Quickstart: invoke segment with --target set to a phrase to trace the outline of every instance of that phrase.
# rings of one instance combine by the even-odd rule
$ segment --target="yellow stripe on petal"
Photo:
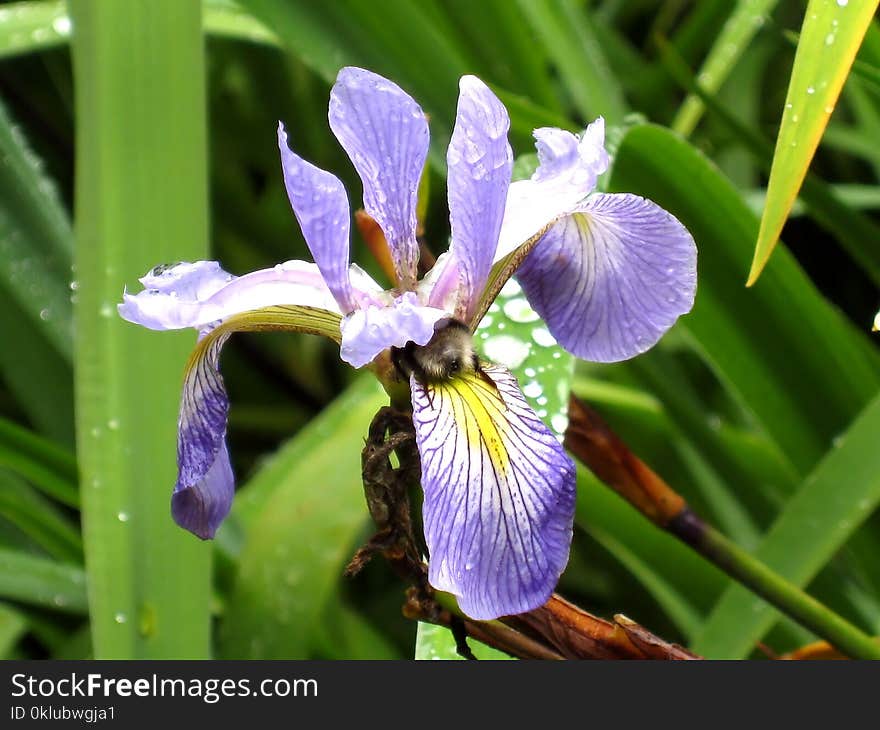
[[[455,423],[458,429],[467,435],[468,445],[472,452],[485,448],[495,471],[502,476],[508,474],[509,454],[505,445],[503,416],[506,406],[496,387],[490,385],[479,373],[464,373],[433,387],[436,396],[449,401],[453,410]]]

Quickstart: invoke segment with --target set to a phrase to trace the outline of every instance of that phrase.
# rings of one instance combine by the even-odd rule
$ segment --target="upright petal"
[[[398,278],[404,288],[412,288],[416,279],[419,248],[416,239],[416,209],[419,183],[428,151],[429,135],[427,121],[421,108],[414,100],[394,83],[374,73],[359,68],[347,67],[341,70],[331,92],[329,111],[330,127],[351,159],[363,183],[364,208],[381,226],[390,247]]]
[[[632,357],[652,347],[681,315],[691,310],[696,292],[696,249],[692,236],[677,219],[649,200],[630,194],[596,194],[555,224],[531,252],[516,274],[533,308],[546,321],[550,331],[564,348],[580,358],[600,362],[614,362]]]
[[[571,210],[594,189],[597,179],[608,167],[609,159],[604,147],[604,120],[600,117],[586,128],[580,138],[569,132],[555,128],[541,128],[534,131],[539,162],[539,167],[530,179],[514,182],[510,187],[495,260],[502,258],[559,216]]]
[[[557,440],[526,403],[514,377],[503,368],[492,366],[484,369],[491,383],[476,373],[425,386],[411,378],[414,425],[422,464],[422,483],[425,494],[423,511],[425,535],[430,554],[429,581],[435,588],[455,594],[463,611],[474,619],[490,619],[531,610],[543,604],[550,596],[568,560],[575,502],[575,467]]]
[[[234,480],[226,444],[228,399],[219,365],[220,351],[232,333],[238,331],[284,330],[324,335],[339,341],[339,315],[309,307],[277,306],[233,315],[201,338],[189,360],[185,373],[178,425],[178,477],[172,496],[172,515],[178,524],[203,539],[211,539],[229,511],[234,492]]]
[[[449,318],[449,313],[439,308],[420,305],[415,292],[405,292],[388,305],[380,306],[368,306],[354,312],[342,321],[341,358],[355,368],[362,367],[370,362],[380,353],[390,347],[402,347],[411,341],[418,345],[425,345],[433,337],[435,324],[441,320]]]
[[[354,310],[357,304],[349,278],[349,257],[350,209],[345,189],[338,178],[304,160],[290,150],[284,125],[279,122],[278,139],[285,185],[291,206],[300,225],[304,238],[323,277],[342,311],[346,313]]]
[[[510,121],[505,107],[485,84],[474,76],[463,76],[460,82],[460,91],[455,126],[447,153],[448,179],[448,194],[452,241],[450,250],[459,265],[461,280],[460,308],[456,313],[462,321],[468,317],[471,307],[482,290],[492,265],[504,213],[512,169],[512,153],[507,137]]]
[[[146,289],[134,295],[125,293],[117,310],[124,319],[152,329],[162,330],[192,327],[202,331],[235,314],[274,305],[301,305],[339,313],[339,308],[316,265],[301,261],[291,261],[237,277],[223,271],[216,262],[204,261],[157,267],[140,279]],[[361,298],[368,300],[378,295],[382,288],[357,267],[351,266],[351,277]]]

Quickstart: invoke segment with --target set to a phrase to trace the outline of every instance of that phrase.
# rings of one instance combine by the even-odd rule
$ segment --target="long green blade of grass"
[[[752,39],[764,23],[777,4],[778,0],[739,0],[731,15],[716,39],[710,52],[699,71],[698,79],[702,87],[709,93],[715,93],[724,82]],[[704,110],[703,100],[691,93],[681,107],[671,127],[681,134],[688,136],[698,123]]]
[[[587,122],[602,114],[610,125],[619,123],[626,112],[626,105],[621,88],[608,65],[597,36],[598,32],[586,11],[570,0],[520,0],[519,7],[524,17],[533,28],[542,45],[553,60],[566,89],[583,121]]]
[[[75,355],[78,453],[83,485],[82,505],[94,647],[96,658],[203,658],[209,654],[210,549],[174,525],[169,514],[170,491],[175,479],[175,436],[182,370],[194,338],[190,333],[152,333],[120,320],[114,311],[125,283],[130,285],[152,265],[165,261],[204,259],[207,252],[207,214],[205,74],[199,4],[167,0],[134,0],[124,3],[71,0],[70,7],[76,31],[73,46],[77,117],[76,258],[79,298],[75,308],[77,332]]]
[[[32,152],[25,138],[25,133],[0,104],[0,329],[4,337],[4,346],[0,348],[0,374],[35,427],[50,437],[68,443],[73,440],[72,385],[71,359],[72,345],[71,310],[68,287],[72,250],[72,234],[69,217],[60,202],[53,184],[45,174],[42,161]]]
[[[88,610],[86,595],[86,577],[81,567],[57,562],[11,550],[0,549],[0,598],[14,600],[64,613],[85,614]]]
[[[848,74],[860,44],[879,4],[868,0],[862,2],[844,3],[833,0],[810,0],[797,49],[768,185],[767,201],[756,241],[754,257],[746,284],[751,285],[758,279],[775,246]]]
[[[72,507],[79,507],[79,498],[77,487],[78,475],[76,461],[72,454],[47,439],[42,438],[10,421],[0,418],[0,467],[5,467],[30,481],[36,487],[46,494]]]

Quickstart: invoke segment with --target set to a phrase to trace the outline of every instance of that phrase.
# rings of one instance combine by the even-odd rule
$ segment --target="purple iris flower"
[[[125,295],[118,309],[123,318],[152,329],[197,328],[200,339],[187,367],[179,418],[178,479],[171,501],[174,520],[203,539],[212,537],[229,510],[235,487],[226,444],[227,397],[219,370],[219,351],[232,332],[282,329],[326,335],[340,343],[342,359],[355,367],[365,367],[391,348],[425,345],[453,319],[473,330],[507,278],[515,273],[529,300],[560,344],[578,357],[605,362],[627,359],[649,348],[693,304],[696,284],[696,250],[690,234],[675,218],[651,202],[633,195],[592,193],[598,176],[608,168],[601,118],[578,136],[556,128],[535,130],[540,167],[530,179],[511,183],[512,153],[507,138],[509,119],[505,108],[485,84],[473,76],[462,77],[454,131],[447,152],[451,245],[421,282],[417,277],[416,202],[429,142],[427,119],[418,104],[394,83],[363,69],[343,68],[330,94],[329,123],[363,181],[364,207],[383,229],[397,276],[397,287],[387,292],[349,260],[350,207],[341,181],[291,152],[283,124],[278,129],[283,175],[290,202],[315,262],[291,261],[236,278],[214,262],[183,263],[154,269],[141,279],[144,291]],[[484,363],[481,368],[430,381],[410,376],[413,417],[422,464],[425,539],[430,553],[429,580],[434,587],[455,594],[464,613],[484,620],[534,609],[548,600],[568,560],[575,500],[575,468],[557,439],[529,407],[514,377],[502,367]]]

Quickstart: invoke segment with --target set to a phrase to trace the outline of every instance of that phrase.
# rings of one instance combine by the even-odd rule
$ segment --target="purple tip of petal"
[[[197,484],[186,486],[178,485],[172,496],[172,515],[177,524],[204,540],[213,538],[218,527],[229,513],[234,495],[234,479],[227,448],[224,442],[212,466]]]
[[[451,315],[444,310],[419,304],[415,292],[406,292],[388,306],[370,306],[356,311],[342,321],[341,358],[357,369],[369,363],[379,354],[390,347],[403,347],[409,342],[424,346],[433,336],[435,324]]]
[[[328,116],[331,128],[352,161],[362,181],[365,209],[377,222],[385,234],[399,279],[406,286],[412,286],[416,280],[419,249],[416,239],[416,214],[419,183],[427,156],[429,137],[427,120],[420,106],[396,84],[370,71],[353,67],[341,69],[331,92]]]
[[[596,362],[613,362],[628,359],[652,347],[677,319],[692,308],[696,290],[696,247],[690,234],[676,218],[652,202],[632,194],[596,194],[578,207],[577,211],[560,219],[541,240],[517,272],[517,278],[534,310],[545,320],[550,331],[562,346],[577,357]]]
[[[492,265],[504,214],[513,161],[512,151],[507,138],[510,123],[507,111],[495,94],[480,80],[472,75],[461,78],[455,126],[447,152],[448,179],[447,183],[452,241],[450,251],[459,263],[462,291],[457,316],[465,320],[483,289]]]
[[[172,498],[172,514],[177,523],[203,539],[210,539],[229,511],[234,491],[234,481],[225,440],[227,423],[228,401],[222,376],[219,371],[219,353],[230,334],[214,335],[210,342],[203,342],[197,350],[199,354],[186,373],[181,401],[178,429],[178,478]]]
[[[484,368],[494,387],[477,375],[463,376],[451,382],[427,385],[411,380],[413,417],[422,465],[422,483],[425,494],[423,513],[426,542],[430,551],[429,580],[435,588],[456,594],[460,608],[471,618],[486,620],[536,609],[549,599],[567,562],[571,543],[575,500],[575,467],[556,438],[529,407],[514,377],[505,369],[493,366]]]

